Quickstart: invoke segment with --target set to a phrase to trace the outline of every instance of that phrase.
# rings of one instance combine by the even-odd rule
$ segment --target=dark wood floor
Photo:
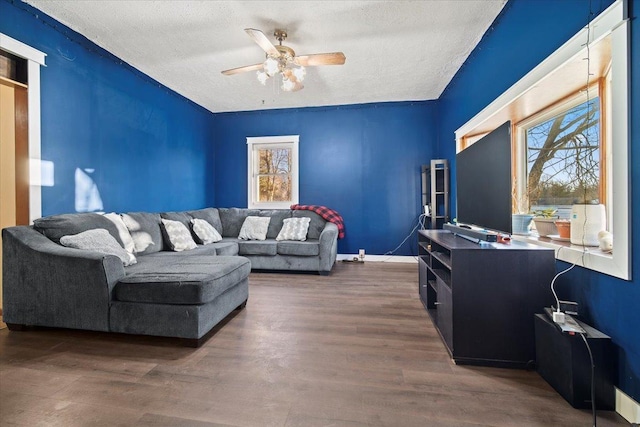
[[[200,349],[182,347],[174,340],[157,338],[62,330],[39,330],[22,332],[0,331],[0,425],[47,426],[316,426],[591,426],[591,412],[571,408],[536,372],[459,366],[452,364],[417,295],[417,266],[412,264],[384,263],[351,264],[338,263],[329,277],[301,274],[258,273],[250,276],[250,297],[247,309],[230,318]],[[629,425],[614,412],[599,412],[598,426]]]

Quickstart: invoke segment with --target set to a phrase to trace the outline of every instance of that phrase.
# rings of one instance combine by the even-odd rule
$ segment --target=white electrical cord
[[[402,241],[399,245],[392,250],[385,253],[382,255],[389,255],[389,258],[386,258],[383,262],[389,259],[394,256],[398,249],[403,246],[406,242],[415,232],[419,228],[424,229],[425,225],[424,223],[426,218],[426,214],[420,214],[416,224],[406,237]]]
[[[566,273],[572,269],[577,265],[575,263],[571,265],[571,266],[564,270],[556,274],[551,283],[551,290],[553,294],[556,301],[556,312],[560,313],[560,301],[557,295],[554,287],[556,279],[560,276]]]

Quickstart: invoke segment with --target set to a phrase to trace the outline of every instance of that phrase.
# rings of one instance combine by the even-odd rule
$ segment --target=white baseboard
[[[640,404],[617,388],[615,389],[616,407],[616,411],[629,422],[635,424],[640,424]]]
[[[382,255],[368,255],[368,253],[365,257],[365,262],[383,262],[406,263],[417,263],[417,257],[411,256]],[[358,258],[358,254],[337,254],[337,261],[348,260],[353,260],[354,258]]]

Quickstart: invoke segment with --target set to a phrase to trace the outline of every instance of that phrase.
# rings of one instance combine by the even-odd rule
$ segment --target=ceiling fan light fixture
[[[255,64],[221,71],[225,75],[233,75],[249,71],[257,71],[257,78],[264,86],[268,79],[280,73],[282,80],[282,91],[298,91],[304,88],[302,84],[306,74],[305,67],[325,65],[344,65],[346,57],[342,52],[325,53],[296,56],[295,51],[282,43],[287,37],[287,31],[278,29],[273,33],[279,43],[276,47],[271,43],[262,31],[246,27],[245,31],[266,54],[266,60],[262,63]]]
[[[262,71],[257,71],[257,78],[259,82],[263,85],[266,85],[266,81],[267,81],[269,77],[266,72]]]
[[[280,66],[279,62],[276,58],[268,57],[265,61],[263,65],[264,72],[270,77],[274,76],[279,70]]]
[[[288,92],[292,91],[295,87],[295,83],[291,80],[287,78],[283,75],[282,84],[281,88],[283,89],[281,90]]]
[[[305,67],[301,66],[296,66],[292,67],[292,72],[297,81],[301,82],[305,79],[306,71]]]

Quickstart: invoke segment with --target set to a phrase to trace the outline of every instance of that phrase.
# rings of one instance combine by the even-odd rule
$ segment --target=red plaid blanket
[[[344,238],[345,234],[345,228],[343,219],[340,214],[333,210],[324,206],[312,205],[303,205],[295,204],[290,207],[293,210],[307,210],[315,212],[327,221],[334,223],[338,228],[338,238],[340,239]]]

